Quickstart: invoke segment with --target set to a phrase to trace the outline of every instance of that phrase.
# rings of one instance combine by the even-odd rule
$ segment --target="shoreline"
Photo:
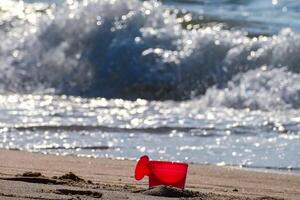
[[[206,163],[188,162],[189,164],[198,165],[210,166],[223,167],[231,168],[239,170],[245,170],[247,171],[267,173],[282,174],[296,176],[300,176],[300,168],[274,167],[263,167],[259,166],[241,165],[243,166],[228,164],[220,165],[213,163]],[[138,162],[136,161],[138,160],[134,159],[119,157],[104,157],[79,155],[67,154],[66,155],[51,153],[47,153],[39,151],[32,151],[24,149],[14,149],[0,148],[0,152],[1,150],[12,151],[18,151],[31,153],[38,154],[54,156],[63,156],[61,157],[68,156],[82,158],[104,159],[108,159],[121,161],[125,160],[127,161]],[[177,162],[185,162],[183,161],[174,161]]]
[[[141,181],[134,180],[133,175],[136,162],[129,160],[119,160],[107,158],[93,158],[70,156],[47,155],[39,153],[34,153],[22,151],[16,151],[0,149],[0,197],[12,199],[25,199],[31,195],[41,196],[40,198],[48,199],[47,195],[52,195],[54,200],[61,197],[73,198],[75,194],[57,194],[52,187],[57,188],[58,185],[35,183],[30,183],[13,179],[5,179],[27,172],[33,172],[40,173],[46,177],[58,177],[70,172],[72,172],[78,176],[93,183],[97,184],[100,188],[95,188],[103,194],[102,199],[126,199],[125,196],[131,199],[159,199],[163,198],[146,195],[133,190],[144,190],[148,189],[147,176]],[[233,167],[195,164],[189,164],[189,168],[186,185],[187,190],[195,191],[204,196],[200,197],[193,197],[193,199],[238,199],[268,199],[300,199],[300,177],[296,174],[265,172]],[[77,196],[83,199],[95,199],[91,196],[77,194]],[[86,184],[78,188],[89,188],[94,190],[95,185]],[[78,189],[76,185],[62,185],[58,187],[74,187]],[[22,190],[23,187],[36,192],[31,193]],[[20,194],[15,197],[10,195]],[[11,187],[3,187],[7,185]]]

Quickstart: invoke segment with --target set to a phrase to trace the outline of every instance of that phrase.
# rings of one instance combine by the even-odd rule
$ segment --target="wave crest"
[[[34,10],[28,14],[23,9],[24,15],[17,21],[12,17],[3,23],[15,25],[6,31],[0,31],[0,38],[6,38],[6,42],[0,45],[1,52],[0,57],[0,88],[1,92],[11,91],[24,93],[29,92],[49,93],[111,97],[161,99],[186,99],[206,93],[205,100],[214,95],[228,97],[221,100],[216,99],[209,104],[222,104],[232,107],[256,107],[259,101],[259,95],[254,95],[243,103],[233,103],[239,101],[240,95],[236,95],[236,99],[230,97],[229,90],[237,94],[242,92],[245,85],[252,92],[254,86],[247,85],[254,81],[260,83],[257,93],[268,89],[271,94],[280,97],[279,104],[285,104],[291,107],[298,107],[297,99],[298,89],[295,83],[298,79],[300,44],[300,37],[288,28],[277,35],[269,37],[264,36],[249,38],[244,32],[224,29],[217,25],[189,30],[182,28],[175,11],[163,6],[156,1],[146,2],[137,1],[89,0],[66,5],[56,8],[50,7],[44,12]],[[281,88],[277,89],[276,81],[289,77],[294,77]],[[36,16],[36,24],[27,19],[29,14]],[[269,75],[273,78],[274,83],[264,81]],[[261,71],[261,66],[267,66],[265,71]],[[287,88],[292,91],[287,94]],[[261,76],[254,75],[261,72]],[[276,94],[275,90],[282,90]],[[214,86],[219,89],[210,88]],[[239,76],[232,80],[237,75]]]

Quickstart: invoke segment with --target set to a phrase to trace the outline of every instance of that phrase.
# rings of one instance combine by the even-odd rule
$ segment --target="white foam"
[[[156,1],[146,2],[135,0],[126,1],[102,0],[87,0],[65,5],[57,8],[51,7],[42,12],[31,11],[31,22],[27,13],[17,19],[13,18],[17,14],[9,13],[11,17],[4,20],[6,24],[15,24],[13,28],[0,32],[1,45],[0,62],[0,92],[12,91],[21,93],[28,92],[49,93],[49,92],[80,95],[87,94],[106,96],[120,96],[128,97],[138,95],[129,93],[140,93],[145,88],[155,95],[155,91],[165,88],[171,91],[170,98],[194,96],[203,93],[209,88],[206,95],[201,101],[208,101],[210,105],[223,105],[231,107],[271,108],[275,104],[281,107],[299,108],[297,83],[298,79],[300,44],[300,37],[289,29],[284,29],[280,34],[269,37],[248,38],[244,32],[239,31],[225,30],[218,26],[189,30],[183,29],[176,18],[176,11],[166,8]],[[277,102],[272,99],[262,102],[261,91],[279,99]],[[291,78],[289,82],[284,82],[279,89],[277,83],[287,78]],[[256,95],[242,96],[249,91]],[[218,90],[210,87],[215,85],[222,89]],[[215,95],[219,97],[213,101],[209,100]],[[32,5],[26,3],[23,10]],[[267,66],[265,71],[259,70],[263,66]],[[238,77],[227,84],[238,73]],[[270,81],[265,81],[266,77],[270,77]],[[253,81],[260,84],[252,85]],[[262,76],[255,76],[258,72]]]
[[[230,81],[225,89],[209,88],[205,96],[201,99],[202,103],[212,106],[221,106],[237,108],[246,108],[255,109],[274,110],[292,108],[300,108],[300,85],[298,84],[300,80],[300,75],[290,72],[286,68],[272,69],[267,70],[266,66],[262,68],[248,71],[248,72],[239,74],[231,81]]]

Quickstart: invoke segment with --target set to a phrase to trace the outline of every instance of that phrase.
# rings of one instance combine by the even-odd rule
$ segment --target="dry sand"
[[[0,200],[5,199],[9,200],[16,199],[36,199],[40,200],[49,199],[156,199],[170,199],[167,197],[150,196],[152,195],[175,196],[179,199],[219,200],[246,199],[266,200],[289,199],[300,200],[300,176],[286,174],[257,172],[227,167],[220,167],[208,165],[190,164],[186,187],[187,190],[182,191],[167,187],[160,187],[149,190],[147,184],[147,177],[142,181],[135,181],[133,177],[133,173],[136,162],[125,160],[117,160],[101,158],[84,158],[72,156],[61,156],[47,155],[17,151],[0,150]]]

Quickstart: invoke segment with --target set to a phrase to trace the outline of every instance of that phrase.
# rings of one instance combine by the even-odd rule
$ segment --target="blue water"
[[[239,0],[194,0],[190,1],[180,0],[165,0],[164,2],[168,5],[173,6],[200,14],[200,18],[206,17],[213,21],[227,24],[252,33],[261,34],[271,34],[278,33],[282,29],[288,27],[299,34],[300,21],[298,20],[299,16],[300,3],[295,0],[251,0],[247,1]]]
[[[293,170],[297,171],[300,167],[300,84],[300,46],[298,1],[263,0],[243,1],[224,0],[164,1],[112,0],[56,1],[10,1],[0,2],[0,119],[0,147],[67,155],[94,156],[136,159],[144,153],[155,159],[168,159],[211,164],[243,166],[253,168]]]

